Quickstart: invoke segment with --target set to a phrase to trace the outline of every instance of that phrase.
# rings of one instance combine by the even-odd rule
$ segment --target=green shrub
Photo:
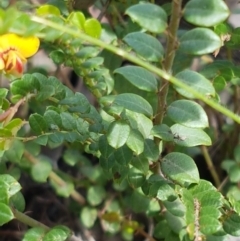
[[[9,82],[9,88],[0,88],[1,119],[0,132],[0,152],[1,156],[0,171],[0,225],[16,219],[30,227],[23,237],[23,241],[38,240],[65,240],[73,235],[69,227],[58,225],[51,228],[25,214],[25,198],[21,191],[20,179],[23,174],[31,177],[37,183],[48,183],[58,196],[71,200],[69,210],[74,209],[84,227],[90,229],[101,223],[104,232],[113,235],[121,234],[124,240],[132,240],[136,233],[150,240],[224,240],[229,235],[240,236],[240,197],[239,185],[240,179],[239,118],[239,87],[240,69],[232,57],[240,44],[238,28],[233,29],[227,22],[230,12],[224,0],[189,0],[186,4],[179,0],[174,0],[161,6],[151,1],[112,1],[104,6],[97,0],[96,5],[108,19],[110,24],[102,24],[96,19],[89,16],[88,12],[72,11],[75,6],[71,1],[57,0],[36,8],[20,0],[15,7],[10,7],[5,0],[0,11],[0,69]],[[30,36],[31,43],[40,39],[41,46],[57,66],[69,66],[82,80],[95,99],[94,105],[82,93],[73,91],[56,78],[29,66],[27,73],[22,74],[23,64],[30,55],[28,41]],[[40,150],[43,145],[51,149],[62,147],[61,158],[69,168],[73,167],[77,175],[58,169],[51,159]],[[199,169],[194,160],[201,153],[204,172],[210,171],[211,180],[201,179]],[[136,217],[141,214],[154,226],[149,234],[141,219]],[[228,92],[229,105],[222,100],[221,92]],[[21,105],[26,107],[24,114],[16,117]],[[191,67],[194,59],[198,61],[198,71]],[[21,40],[9,37],[8,33],[16,33]],[[221,57],[227,52],[227,59],[217,57],[220,51]]]

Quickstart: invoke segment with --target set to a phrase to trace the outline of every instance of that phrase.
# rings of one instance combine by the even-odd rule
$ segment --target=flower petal
[[[0,57],[0,71],[4,70],[5,66],[4,59],[3,61],[2,57]]]
[[[14,48],[18,50],[21,54],[23,56],[26,58],[30,57],[36,53],[39,47],[40,43],[39,39],[36,37],[21,37],[17,35],[12,33],[8,33],[0,36],[0,49],[8,50],[10,48]]]
[[[16,55],[15,51],[10,51],[6,54],[5,61],[5,71],[7,72],[11,71],[15,68],[17,59],[17,55]]]

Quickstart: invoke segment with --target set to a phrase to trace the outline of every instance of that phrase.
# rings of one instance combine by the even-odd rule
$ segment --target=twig
[[[101,211],[99,212],[100,216],[104,214],[107,210],[110,205],[113,201],[116,196],[116,194],[112,194],[109,198],[110,199],[107,199]]]
[[[18,110],[21,105],[25,102],[26,98],[23,98],[19,100],[15,105],[11,107],[7,110],[4,112],[0,114],[0,122],[4,122],[5,125],[10,122]]]
[[[118,18],[120,24],[124,27],[126,27],[126,24],[122,16],[119,12],[119,11],[116,7],[114,3],[111,5],[112,9],[112,14]]]
[[[174,0],[172,3],[172,12],[168,30],[167,39],[167,45],[166,56],[164,61],[163,68],[166,72],[166,73],[170,73],[172,68],[173,60],[174,60],[177,43],[177,31],[179,26],[181,15],[181,10],[182,0]],[[162,81],[160,83],[158,91],[158,104],[157,111],[155,116],[154,123],[156,125],[161,124],[164,116],[166,106],[166,102],[169,86],[169,82],[167,79],[163,78],[162,77]],[[158,164],[154,169],[154,173],[159,174],[160,170],[160,163],[158,163]],[[157,145],[159,145],[160,140],[158,138],[154,138]],[[164,207],[160,201],[159,202],[160,207]]]
[[[17,220],[25,224],[30,227],[38,227],[42,228],[45,232],[48,232],[50,229],[51,228],[38,221],[30,217],[25,214],[20,212],[14,208],[12,207],[11,209],[14,216]],[[73,235],[67,239],[69,240],[67,241],[83,241],[81,237],[78,237],[74,235]]]
[[[33,5],[40,6],[41,5],[38,0],[31,0],[31,2]]]
[[[141,235],[145,238],[150,241],[157,241],[147,233],[141,228],[140,228],[138,229],[137,229],[136,233]]]
[[[110,4],[110,0],[107,0],[107,1],[100,12],[100,13],[97,18],[99,22],[100,21],[101,21],[104,15],[105,15],[108,8]]]
[[[214,165],[213,164],[212,160],[206,147],[207,146],[201,146],[202,153],[204,157],[205,161],[212,176],[215,184],[217,187],[220,186],[220,180]]]
[[[181,15],[181,10],[182,0],[174,0],[172,3],[172,12],[168,30],[167,37],[167,45],[166,56],[163,65],[164,70],[168,73],[172,72],[171,71],[174,58],[177,47],[177,31],[179,26]],[[167,93],[168,95],[169,83],[167,80],[163,78],[160,85],[158,95],[158,109],[157,111],[155,121],[154,119],[155,124],[161,124],[165,112]]]
[[[82,241],[84,240],[80,237],[78,237],[74,235],[73,235],[67,240],[70,241]]]
[[[44,229],[45,231],[49,231],[50,229],[49,227],[40,222],[39,222],[36,220],[24,214],[13,208],[11,208],[12,211],[15,218],[21,222],[31,227],[40,227]]]
[[[220,184],[217,189],[218,191],[222,191],[223,187],[226,185],[229,179],[229,178],[227,175],[222,182]]]

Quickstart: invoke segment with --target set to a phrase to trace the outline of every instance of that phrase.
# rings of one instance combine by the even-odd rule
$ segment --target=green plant
[[[23,36],[37,36],[41,41],[42,47],[56,64],[71,67],[83,80],[88,89],[95,98],[95,106],[81,93],[73,91],[61,83],[56,77],[37,72],[35,68],[20,77],[8,76],[11,81],[9,89],[1,88],[0,92],[1,102],[1,132],[0,145],[1,150],[0,177],[1,192],[0,205],[0,225],[6,224],[15,218],[31,227],[24,234],[23,240],[62,240],[71,239],[72,232],[65,226],[48,227],[24,214],[25,201],[21,191],[20,176],[27,173],[35,182],[48,183],[60,197],[73,199],[74,213],[79,215],[81,223],[87,228],[93,228],[99,219],[104,231],[111,234],[121,233],[124,239],[131,240],[137,232],[150,240],[223,240],[229,235],[240,236],[239,183],[239,131],[240,117],[236,114],[239,110],[239,88],[240,68],[234,64],[233,53],[239,46],[239,29],[233,29],[226,23],[230,12],[223,0],[190,0],[186,3],[176,0],[160,6],[152,1],[147,2],[131,1],[112,1],[107,8],[98,2],[95,4],[102,10],[101,14],[108,14],[112,29],[93,18],[87,17],[88,13],[73,11],[72,1],[52,1],[47,5],[43,5],[33,10],[31,5],[18,4],[18,8],[12,7],[0,10],[1,34],[14,33]],[[67,165],[74,168],[82,178],[80,179],[54,166],[52,160],[41,152],[41,146],[47,146],[53,149],[63,145],[62,158]],[[198,167],[193,159],[197,154],[201,154],[210,172],[213,184],[208,180],[200,179]],[[204,57],[219,54],[221,48],[227,53],[228,59],[220,60],[211,57],[211,63],[204,61]],[[228,89],[232,107],[224,107],[219,94]],[[27,103],[31,111],[20,118],[14,116],[20,107]],[[153,226],[153,231],[148,233],[146,228],[136,214],[142,214]],[[198,72],[190,68],[193,58],[200,60]],[[186,30],[181,27],[181,18],[191,24]],[[209,125],[209,120],[219,120],[219,126]],[[219,152],[219,156],[209,154],[215,148]],[[225,137],[219,143],[216,133]],[[31,14],[23,12],[23,7],[31,10]],[[220,171],[221,164],[227,175]],[[97,161],[91,161],[91,157],[95,157]]]

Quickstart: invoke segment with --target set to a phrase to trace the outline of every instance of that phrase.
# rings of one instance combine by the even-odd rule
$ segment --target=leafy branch
[[[28,216],[14,208],[11,209],[13,213],[15,218],[21,222],[27,225],[27,226],[34,227],[38,227],[43,228],[46,232],[50,230],[50,228],[42,223]]]
[[[30,16],[33,22],[39,23],[57,30],[63,32],[67,33],[74,37],[82,40],[92,44],[108,50],[120,56],[133,63],[143,67],[169,82],[179,87],[192,94],[196,98],[203,101],[203,102],[212,107],[212,108],[228,117],[240,124],[240,117],[232,112],[232,111],[226,108],[213,100],[207,98],[203,95],[195,90],[166,72],[166,71],[156,67],[125,51],[124,50],[114,46],[115,45],[108,44],[98,39],[96,39],[88,35],[81,32],[78,32],[67,27],[58,24],[40,17],[34,16]]]

